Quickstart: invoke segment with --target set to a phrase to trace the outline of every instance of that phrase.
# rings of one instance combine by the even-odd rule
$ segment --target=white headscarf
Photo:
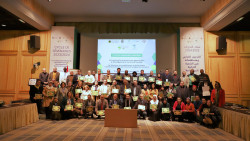
[[[150,104],[157,104],[158,106],[159,101],[157,97],[157,95],[153,95],[153,97],[156,97],[156,101],[153,100],[153,98],[150,102]]]

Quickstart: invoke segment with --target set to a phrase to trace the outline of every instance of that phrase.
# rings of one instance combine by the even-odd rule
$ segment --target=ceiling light
[[[241,17],[236,20],[238,22],[242,20],[243,19],[245,18],[243,17]]]
[[[122,2],[131,2],[131,0],[122,0]]]
[[[6,25],[4,24],[0,25],[3,27],[6,27]]]
[[[48,0],[48,2],[51,2],[53,0]]]
[[[26,22],[21,19],[18,19],[20,22],[24,23]]]

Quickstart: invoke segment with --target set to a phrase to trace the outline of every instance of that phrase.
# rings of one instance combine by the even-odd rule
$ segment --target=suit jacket
[[[70,83],[70,77],[72,76],[68,75],[66,79],[66,83],[67,85],[69,81]],[[74,83],[75,76],[73,74],[72,79],[71,83],[72,82],[73,85]]]
[[[188,96],[188,88],[185,87],[185,85],[182,89],[180,86],[176,88],[176,96],[174,97],[178,98],[176,97],[181,97],[184,102]]]
[[[104,75],[102,74],[100,74],[100,81],[103,81],[104,79]],[[95,80],[98,81],[98,74],[95,74]]]
[[[65,110],[65,106],[67,105],[67,97],[64,97],[61,104],[63,110],[64,108]],[[74,99],[72,98],[69,100],[71,101],[71,105],[75,106],[74,105]]]
[[[122,103],[119,99],[115,100],[117,101],[117,105],[119,105],[119,108],[122,108]],[[114,103],[114,99],[112,100],[110,100],[109,107],[112,108],[112,106]]]
[[[110,73],[109,77],[108,75],[104,75],[104,80],[111,79],[111,81],[113,81],[113,77]]]
[[[88,102],[90,102],[91,106],[94,106],[95,108],[95,104],[96,104],[94,100],[93,99],[89,100],[91,101],[85,100],[83,106],[84,104],[84,108],[85,110],[88,105],[89,107]]]
[[[131,98],[129,100],[127,99],[124,100],[123,107],[127,107],[131,107],[132,110],[134,106],[134,103]],[[128,102],[129,102],[129,103],[128,104]],[[130,106],[129,105],[130,103]]]
[[[98,112],[96,111],[101,110],[101,99],[97,100],[95,107],[95,111]],[[107,107],[107,110],[109,108],[108,101],[105,99],[104,98],[103,105],[103,109],[104,111]]]
[[[138,84],[135,88],[135,86],[132,86],[131,91],[131,96],[139,96],[141,93],[141,88]],[[136,93],[134,95],[134,90],[136,87]]]
[[[120,94],[124,94],[125,89],[125,85],[124,84],[120,86]],[[127,89],[131,88],[130,84],[127,84],[126,86],[126,90]]]
[[[186,76],[182,76],[180,77],[181,81],[183,81],[185,86],[188,87],[189,87],[189,78],[186,74]]]
[[[138,105],[144,105],[145,106],[145,110],[149,109],[148,108],[148,101],[144,100],[145,99],[141,100],[140,97],[135,104],[133,108],[134,109],[138,109]]]
[[[60,73],[58,72],[56,72],[55,81],[58,81],[59,83]],[[53,77],[53,73],[52,71],[49,75],[48,79],[48,83],[50,81],[52,81]]]
[[[179,85],[181,80],[179,76],[177,74],[176,76],[174,75],[172,76],[173,80],[173,83]]]
[[[164,81],[165,83],[167,78],[169,83],[170,81],[172,84],[173,81],[173,77],[170,73],[167,75],[164,73],[162,76],[163,83]]]

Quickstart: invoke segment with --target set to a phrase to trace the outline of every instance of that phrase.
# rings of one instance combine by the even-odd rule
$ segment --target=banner
[[[67,65],[69,69],[73,69],[73,65],[74,47],[74,35],[75,27],[63,26],[53,26],[51,31],[51,40],[50,59],[50,72],[52,72],[54,67],[56,67],[58,71],[58,72],[62,72],[64,67],[67,67]]]
[[[199,27],[180,27],[180,56],[181,72],[184,71],[186,71],[188,75],[189,74],[191,69],[194,69],[195,73],[198,74],[200,69],[204,69],[205,71],[204,58],[204,37],[203,28]]]

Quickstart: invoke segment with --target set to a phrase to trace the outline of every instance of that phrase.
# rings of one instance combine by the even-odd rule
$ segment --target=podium
[[[104,127],[110,127],[127,128],[137,128],[137,110],[135,109],[105,109],[105,122]]]

